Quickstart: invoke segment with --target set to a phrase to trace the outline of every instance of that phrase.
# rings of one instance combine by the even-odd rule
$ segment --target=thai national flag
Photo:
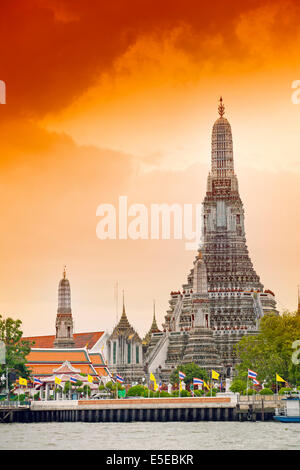
[[[260,385],[260,382],[258,380],[254,379],[253,380],[253,384],[256,385]]]
[[[254,379],[256,378],[257,374],[257,373],[253,371],[248,369],[248,377]]]
[[[124,383],[124,380],[121,376],[117,375],[116,376],[116,381],[119,383]]]
[[[71,383],[75,383],[79,381],[75,378],[73,377],[70,377],[70,381]]]
[[[204,383],[205,382],[201,379],[197,378],[193,378],[193,384],[196,385],[203,385]]]
[[[34,377],[34,384],[41,385],[43,382],[39,379],[36,377]]]
[[[186,374],[182,373],[184,372],[179,371],[179,378],[180,380],[184,380],[184,379],[186,376]]]

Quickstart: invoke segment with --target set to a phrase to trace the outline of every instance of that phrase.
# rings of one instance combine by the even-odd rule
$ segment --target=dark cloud
[[[233,26],[241,14],[262,5],[261,1],[226,2],[219,0],[212,2],[200,2],[196,0],[177,1],[173,0],[156,1],[150,0],[115,0],[111,2],[94,0],[61,0],[18,0],[1,4],[0,37],[1,79],[7,82],[7,104],[0,117],[5,118],[10,114],[17,114],[31,117],[42,116],[47,112],[63,108],[90,86],[96,82],[100,74],[111,66],[114,60],[136,41],[140,35],[150,32],[157,35],[184,22],[194,31],[200,44],[200,38],[221,33],[225,36],[226,47],[230,47],[234,50],[236,43]],[[182,40],[178,47],[195,48],[195,43],[188,37],[186,41]]]

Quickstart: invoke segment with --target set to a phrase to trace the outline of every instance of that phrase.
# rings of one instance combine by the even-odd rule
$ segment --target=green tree
[[[127,393],[127,396],[144,396],[145,392],[145,387],[142,385],[136,385],[130,388],[129,389]],[[148,388],[147,391],[148,393]]]
[[[31,346],[35,344],[28,341],[21,340],[23,333],[20,327],[22,323],[21,320],[14,320],[9,317],[5,319],[0,314],[0,340],[4,342],[6,350],[6,364],[0,364],[0,376],[4,373],[6,373],[6,367],[8,368],[9,374],[9,390],[16,378],[20,376],[28,379],[30,376],[30,369],[26,367],[26,358],[30,351]],[[1,385],[4,389],[5,384]]]
[[[235,348],[239,362],[237,369],[239,379],[244,379],[248,369],[255,370],[258,374],[257,378],[260,382],[265,381],[266,383],[275,385],[275,375],[277,373],[291,384],[300,384],[300,365],[292,363],[292,355],[294,351],[292,347],[293,342],[300,339],[300,318],[295,313],[285,312],[281,315],[273,313],[266,314],[260,321],[260,331],[258,335],[252,336],[244,336]]]
[[[179,370],[187,375],[184,379],[185,384],[188,386],[192,383],[193,383],[193,379],[194,377],[202,379],[207,382],[208,380],[208,376],[206,371],[194,363],[187,363],[189,364],[180,365],[173,371],[170,377],[170,381],[173,385],[178,384],[179,380]]]

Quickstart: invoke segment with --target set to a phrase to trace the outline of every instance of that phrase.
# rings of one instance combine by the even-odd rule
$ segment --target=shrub
[[[278,393],[281,394],[285,394],[285,392],[291,392],[292,390],[292,388],[287,387],[284,387],[280,388],[280,389]]]
[[[265,388],[263,389],[259,392],[261,396],[262,395],[273,395],[273,391],[269,388]]]
[[[199,397],[204,395],[204,394],[203,390],[194,390],[194,394],[195,396],[199,396]]]
[[[144,386],[140,385],[136,385],[130,388],[129,389],[127,393],[127,396],[144,396],[145,390]]]

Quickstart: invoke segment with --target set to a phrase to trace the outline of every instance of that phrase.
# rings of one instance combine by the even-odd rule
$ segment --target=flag
[[[258,386],[256,385],[260,385],[260,382],[256,379],[254,377],[253,381],[253,385]]]
[[[117,375],[116,376],[116,381],[119,383],[124,383],[124,380],[121,376]]]
[[[183,391],[182,382],[180,379],[179,390],[182,391],[182,389]]]
[[[204,382],[204,385],[209,391],[210,387],[206,384],[208,383]]]
[[[248,370],[248,377],[251,378],[255,378],[257,377],[257,373],[249,369]]]
[[[155,377],[152,372],[150,375],[150,381],[153,381],[154,383],[154,390],[156,391],[158,388]]]
[[[218,380],[219,376],[219,373],[215,372],[217,371],[212,370],[212,379],[214,379]]]
[[[161,391],[162,387],[162,383],[160,380],[159,385],[159,391]]]
[[[23,378],[19,377],[19,383],[20,385],[24,385],[27,386],[27,380]]]
[[[287,382],[283,379],[282,379],[276,372],[276,382]]]
[[[93,383],[93,377],[90,375],[87,376],[88,382]]]
[[[203,385],[204,383],[205,382],[201,379],[197,378],[193,378],[193,384],[196,385]]]
[[[184,380],[184,379],[186,376],[186,374],[182,373],[184,372],[179,371],[179,378],[180,380]]]
[[[61,385],[61,379],[57,377],[55,377],[55,384]]]
[[[73,377],[70,377],[70,381],[71,383],[75,383],[79,381],[75,378]]]
[[[41,383],[43,382],[39,379],[35,377],[33,377],[33,383],[39,385],[43,384]]]

